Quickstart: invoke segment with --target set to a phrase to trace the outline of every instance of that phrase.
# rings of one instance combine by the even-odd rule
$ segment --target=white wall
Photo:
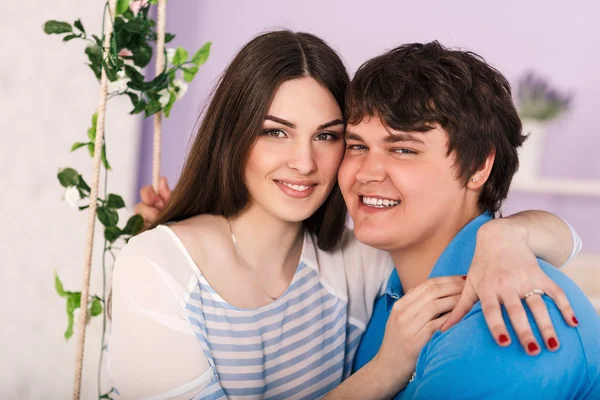
[[[66,289],[78,291],[81,287],[87,214],[70,209],[61,198],[63,192],[56,178],[58,167],[73,166],[91,183],[91,159],[83,148],[72,155],[69,151],[72,142],[85,140],[91,116],[97,106],[99,95],[98,85],[85,62],[84,45],[79,42],[62,43],[59,37],[45,35],[41,27],[48,18],[72,22],[80,16],[87,31],[99,32],[104,2],[86,2],[59,0],[48,2],[24,0],[3,2],[3,11],[0,15],[0,51],[2,55],[0,66],[0,177],[2,192],[0,196],[0,261],[0,399],[70,398],[75,357],[75,336],[67,343],[63,336],[67,321],[64,300],[56,295],[53,286],[53,274],[55,269],[63,279]],[[111,103],[107,125],[108,156],[115,172],[109,176],[109,190],[123,195],[128,204],[132,203],[136,175],[139,120],[127,115],[124,107],[128,102]],[[91,399],[96,397],[96,366],[99,350],[100,320],[91,323],[88,332],[82,399]],[[100,293],[101,282],[100,253],[96,250],[91,293]]]

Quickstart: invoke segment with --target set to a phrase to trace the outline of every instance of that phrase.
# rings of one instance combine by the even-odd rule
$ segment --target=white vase
[[[546,128],[546,123],[534,120],[528,120],[526,119],[522,121],[522,133],[529,136],[518,151],[519,157],[519,168],[515,178],[521,181],[530,181],[539,178],[542,160],[543,143],[543,139]]]

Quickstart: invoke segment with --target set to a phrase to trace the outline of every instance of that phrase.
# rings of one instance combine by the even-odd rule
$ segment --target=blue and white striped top
[[[115,265],[113,295],[113,323],[109,348],[108,371],[121,398],[266,399],[313,399],[322,397],[349,375],[358,344],[371,315],[374,301],[384,290],[385,282],[394,268],[387,253],[360,244],[350,230],[343,249],[332,252],[320,251],[310,234],[305,234],[301,258],[290,286],[278,300],[257,309],[243,309],[230,305],[212,288],[173,231],[164,225],[133,238],[121,252]]]

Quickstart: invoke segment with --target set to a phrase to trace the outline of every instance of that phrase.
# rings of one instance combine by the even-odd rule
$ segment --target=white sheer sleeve
[[[560,268],[563,268],[570,263],[581,250],[582,246],[582,241],[580,237],[576,231],[574,229],[567,221],[563,219],[563,220],[568,226],[571,231],[572,236],[572,240],[573,246],[572,251],[568,259]]]
[[[178,263],[181,258],[179,254],[168,254],[177,249],[167,246],[158,246],[157,233],[150,231],[131,240],[120,253],[115,264],[113,280],[112,315],[112,324],[108,349],[108,372],[121,399],[168,399],[191,398],[200,393],[209,384],[214,374],[199,343],[184,314],[188,283],[182,277],[181,268],[173,273],[171,264]]]

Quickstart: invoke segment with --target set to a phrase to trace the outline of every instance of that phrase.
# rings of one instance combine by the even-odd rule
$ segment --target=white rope
[[[83,283],[81,293],[80,309],[82,310],[81,318],[79,318],[77,331],[78,335],[76,354],[76,363],[74,376],[73,397],[74,400],[79,400],[81,389],[82,372],[85,342],[86,326],[91,268],[94,234],[97,205],[99,181],[102,151],[104,136],[108,79],[103,68],[100,83],[100,101],[96,128],[95,149],[93,161],[93,178],[91,187],[89,208],[86,246],[84,264]],[[109,0],[109,5],[110,15],[104,22],[104,30],[105,34],[103,46],[103,57],[106,57],[110,48],[113,20],[116,8],[116,0]]]
[[[166,6],[166,0],[158,0],[157,13],[157,31],[156,54],[156,61],[155,72],[157,76],[162,73],[165,65],[165,55],[164,51],[165,45]],[[158,112],[154,116],[153,165],[153,169],[152,182],[155,193],[158,193],[160,175],[161,153],[162,116],[162,112]]]

